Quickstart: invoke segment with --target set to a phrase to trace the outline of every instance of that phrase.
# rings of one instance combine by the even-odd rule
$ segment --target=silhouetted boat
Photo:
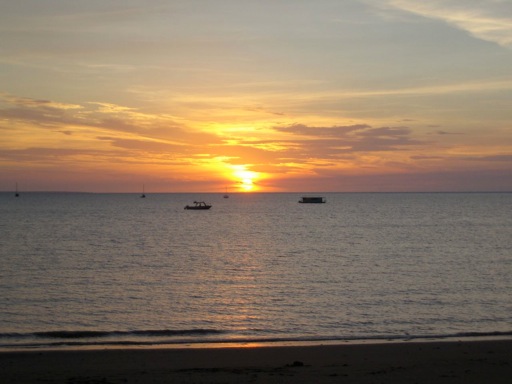
[[[300,201],[299,199],[299,203],[325,203],[326,201],[324,197],[302,197]]]
[[[186,205],[184,209],[191,210],[207,210],[211,208],[213,206],[205,203],[206,202],[198,201],[193,201],[194,205],[190,206],[191,205]]]
[[[144,192],[144,185],[143,183],[143,187],[142,190],[143,188],[142,195],[139,197],[143,198],[147,197],[146,196]]]
[[[15,195],[15,197],[19,197],[18,186],[17,182],[16,184]]]

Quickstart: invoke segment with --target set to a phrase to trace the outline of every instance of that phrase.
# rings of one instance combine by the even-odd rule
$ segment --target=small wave
[[[508,336],[512,336],[512,331],[505,332],[501,332],[497,331],[495,332],[464,332],[458,333],[453,336],[458,337],[491,337]]]
[[[191,329],[189,330],[145,330],[123,331],[56,331],[25,333],[0,333],[0,348],[49,348],[72,347],[126,346],[179,345],[237,343],[274,343],[355,342],[392,342],[422,340],[447,340],[457,338],[469,339],[474,338],[499,337],[508,338],[512,337],[512,331],[474,332],[465,332],[449,334],[412,335],[408,334],[402,335],[367,335],[345,337],[341,336],[288,337],[283,335],[282,337],[255,336],[251,337],[236,335],[225,330],[209,329]],[[208,337],[230,333],[230,337]]]
[[[144,330],[122,331],[101,331],[73,330],[46,331],[42,332],[24,333],[0,333],[0,339],[5,338],[18,338],[22,339],[27,338],[67,339],[103,338],[114,337],[128,337],[132,336],[147,337],[165,337],[188,336],[202,336],[215,335],[227,333],[227,331],[212,329],[198,329],[172,330],[166,329],[164,330]]]

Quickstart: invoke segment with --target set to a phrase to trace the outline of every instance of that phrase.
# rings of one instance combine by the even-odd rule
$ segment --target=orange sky
[[[144,184],[147,192],[302,191],[512,191],[512,11],[505,2],[437,1],[422,3],[410,0],[296,1],[171,1],[81,2],[29,0],[0,5],[0,190],[11,191],[17,182],[21,190],[116,192],[139,192]]]

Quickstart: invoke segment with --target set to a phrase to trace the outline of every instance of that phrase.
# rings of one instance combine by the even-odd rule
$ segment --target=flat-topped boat
[[[299,199],[299,203],[314,203],[312,204],[319,203],[325,203],[326,201],[327,200],[323,197],[302,197],[300,201]]]

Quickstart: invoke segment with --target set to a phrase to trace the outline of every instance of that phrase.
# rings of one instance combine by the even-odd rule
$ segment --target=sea
[[[57,348],[178,347],[225,345],[267,345],[271,343],[311,343],[437,339],[473,337],[512,337],[512,193],[257,193],[205,194],[201,193],[138,194],[58,193],[26,192],[15,198],[14,193],[0,193],[0,350]],[[195,211],[183,209],[194,201],[204,201],[212,205],[211,210]],[[322,196],[326,204],[298,204],[301,196]]]

